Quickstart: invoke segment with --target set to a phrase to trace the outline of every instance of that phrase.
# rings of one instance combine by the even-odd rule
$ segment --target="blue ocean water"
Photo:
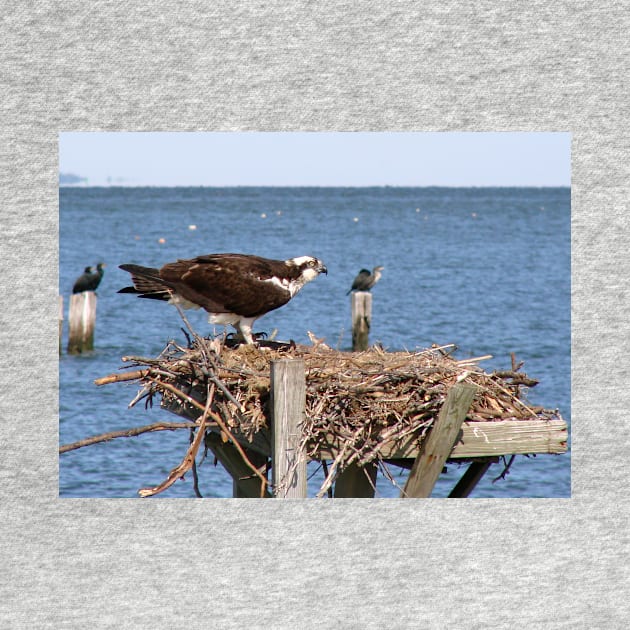
[[[116,293],[130,278],[117,265],[126,262],[158,267],[174,259],[219,252],[241,252],[282,259],[311,253],[324,261],[330,272],[306,286],[292,302],[257,321],[256,330],[278,330],[278,337],[308,344],[307,329],[341,350],[351,347],[349,298],[345,294],[359,268],[384,265],[383,278],[375,288],[370,342],[380,341],[388,350],[424,348],[436,344],[456,343],[460,357],[491,354],[494,358],[481,364],[486,371],[511,367],[510,352],[525,363],[523,370],[541,382],[527,394],[531,403],[555,409],[570,423],[570,188],[114,188],[65,187],[60,189],[60,292],[67,305],[72,285],[87,264],[107,263],[104,280],[98,290],[98,313],[94,351],[77,357],[65,354],[66,330],[60,360],[60,444],[107,432],[177,418],[159,408],[127,407],[138,386],[124,383],[97,388],[92,380],[119,370],[124,355],[156,356],[171,338],[184,342],[179,315],[173,307]],[[180,461],[188,445],[187,431],[154,433],[83,448],[60,456],[59,491],[61,497],[135,497],[139,488],[159,484]],[[493,465],[471,497],[570,497],[570,453],[557,456],[517,457],[507,478],[493,483],[503,466]],[[199,468],[201,493],[209,497],[231,497],[232,483],[227,474],[209,458]],[[450,465],[437,484],[433,496],[446,496],[466,468]],[[163,493],[161,497],[193,497],[192,478],[187,477]],[[192,326],[203,335],[211,331],[203,312],[188,311]],[[400,489],[379,474],[378,497],[397,497]],[[314,495],[324,477],[314,464],[308,492]],[[404,473],[394,479],[403,486]]]

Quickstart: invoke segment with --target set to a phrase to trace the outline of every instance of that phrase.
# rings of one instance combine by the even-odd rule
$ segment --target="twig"
[[[179,466],[172,470],[166,480],[157,486],[150,488],[143,488],[138,491],[139,495],[144,498],[149,496],[153,496],[163,491],[172,485],[176,481],[184,476],[186,472],[191,469],[200,445],[205,435],[206,421],[210,411],[210,407],[214,396],[214,385],[208,391],[206,404],[196,435]]]
[[[143,433],[167,430],[187,429],[191,429],[191,423],[163,422],[159,422],[152,424],[134,428],[110,432],[85,439],[59,447],[59,453],[61,454],[84,447],[122,437],[134,437]]]
[[[363,466],[362,469],[368,481],[374,492],[375,495],[376,493],[376,486],[369,473],[368,472],[367,467]]]
[[[190,336],[187,331],[183,328],[180,328],[180,329],[186,337],[188,345],[188,348],[192,348],[192,341]]]
[[[495,478],[492,481],[493,485],[497,481],[505,479],[508,473],[509,475],[509,470],[516,456],[515,454],[512,454],[509,461],[508,462],[505,466],[502,472]],[[505,462],[505,457],[503,457],[503,458]]]
[[[139,401],[148,396],[151,396],[152,390],[151,386],[145,385],[128,404],[128,408],[133,408]]]
[[[171,303],[173,303],[177,309],[182,319],[193,336],[197,340],[199,337],[192,327],[185,314],[183,309],[179,303],[175,300]]]
[[[161,353],[160,357],[156,358],[140,357],[141,356],[127,355],[121,357],[121,360],[126,363],[135,363],[141,365],[160,365],[162,356],[166,352],[166,347]]]
[[[325,478],[328,476],[328,466],[326,460],[321,460],[322,468]],[[333,498],[332,486],[331,488],[328,488],[327,494],[328,498]]]
[[[517,372],[524,365],[524,361],[521,361],[517,363],[516,358],[516,356],[514,352],[510,352],[512,367],[512,371]]]
[[[151,369],[148,368],[131,372],[111,374],[94,380],[94,385],[100,386],[111,383],[141,379],[146,377],[151,373]]]
[[[207,413],[224,433],[228,436],[243,459],[244,463],[261,479],[261,498],[263,497],[268,481],[260,472],[257,467],[253,465],[242,448],[240,444],[236,439],[220,415],[208,409]],[[197,408],[205,411],[205,408],[197,401],[168,383],[152,379],[156,384],[170,391],[181,398],[185,400]]]
[[[532,379],[525,374],[514,371],[493,371],[493,375],[503,379],[510,378],[512,385],[524,385],[528,387],[532,387],[538,384],[540,382],[538,380]]]
[[[394,486],[402,492],[403,488],[398,484],[389,470],[385,462],[379,459],[379,466],[385,476],[392,484]]]
[[[493,355],[488,354],[482,356],[469,358],[460,360],[456,362],[459,366],[466,366],[464,365],[475,363],[484,360],[492,359]]]
[[[200,411],[205,412],[205,407],[196,400],[187,394],[183,392],[169,383],[153,378],[149,378],[149,380],[159,387],[166,389],[181,399],[195,407]]]
[[[216,376],[214,374],[210,374],[209,377],[212,382],[219,388],[229,401],[233,403],[236,407],[239,414],[243,414],[244,410],[240,402],[237,401],[232,394],[227,388],[223,382]]]
[[[336,470],[340,462],[343,461],[345,454],[349,447],[349,443],[346,442],[339,453],[335,459],[332,463],[328,474],[325,480],[316,496],[320,498],[326,493],[328,489],[332,488],[332,486],[336,472]]]
[[[197,468],[196,458],[194,458],[192,464],[193,486],[193,490],[198,498],[204,498],[199,489],[199,480]],[[190,435],[190,442],[192,443],[194,440],[194,431],[191,430]]]

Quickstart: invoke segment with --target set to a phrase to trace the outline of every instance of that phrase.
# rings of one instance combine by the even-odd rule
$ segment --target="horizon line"
[[[363,184],[359,185],[347,184],[222,184],[126,184],[122,183],[116,184],[78,184],[59,184],[57,188],[179,188],[567,188],[571,189],[571,184]]]

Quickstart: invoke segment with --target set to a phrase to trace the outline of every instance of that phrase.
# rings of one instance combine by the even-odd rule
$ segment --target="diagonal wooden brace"
[[[401,494],[401,498],[424,498],[429,497],[458,436],[462,424],[467,414],[477,389],[475,385],[463,383],[456,383],[449,391],[436,420],[429,434],[422,443],[404,488]]]

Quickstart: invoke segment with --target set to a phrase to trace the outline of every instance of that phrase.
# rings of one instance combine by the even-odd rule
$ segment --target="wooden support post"
[[[95,292],[90,291],[86,291],[81,293],[73,294],[70,299],[68,322],[69,322],[68,347],[67,351],[71,354],[78,354],[88,350],[92,350],[94,346],[94,332],[96,316],[96,304],[97,300]]]
[[[307,498],[306,454],[299,449],[302,425],[304,418],[306,398],[305,366],[303,359],[284,359],[271,362],[271,389],[270,393],[272,441],[272,480],[275,497],[283,498]]]
[[[369,344],[368,338],[371,324],[372,306],[372,293],[364,291],[351,292],[351,308],[352,330],[352,347],[353,351],[362,351],[367,349]]]
[[[452,387],[448,394],[429,434],[422,442],[420,450],[401,495],[402,498],[422,498],[429,497],[456,440],[463,422],[469,409],[477,387],[471,384],[459,383]]]
[[[451,498],[464,498],[469,496],[469,495],[491,465],[492,461],[488,460],[489,461],[478,461],[472,462],[460,480],[456,485],[448,496]]]
[[[369,463],[364,467],[360,467],[354,463],[341,472],[335,483],[334,498],[373,498],[375,493],[374,486],[376,481],[377,471],[377,466],[373,463]]]
[[[58,297],[59,311],[59,354],[63,353],[62,352],[62,345],[63,323],[63,296],[59,295]]]
[[[233,478],[233,498],[261,498],[261,489],[262,481],[244,462],[241,455],[232,443],[223,441],[220,435],[213,433],[207,433],[205,437],[205,443],[212,451],[222,465]],[[260,454],[245,448],[246,454],[252,464],[265,474],[267,458]],[[263,498],[271,498],[270,492],[266,489]]]

